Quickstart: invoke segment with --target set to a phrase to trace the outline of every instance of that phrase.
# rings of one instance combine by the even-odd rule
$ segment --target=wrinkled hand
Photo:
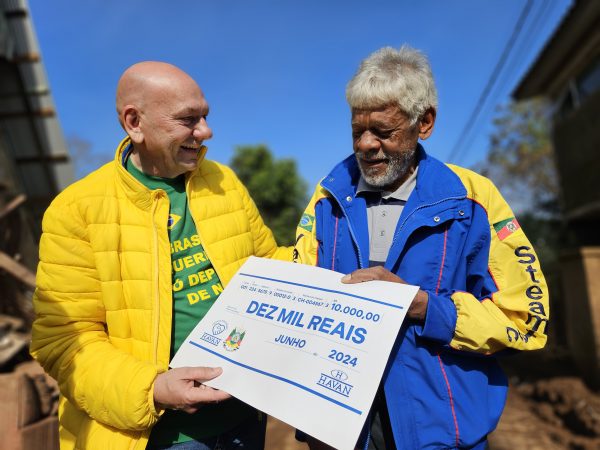
[[[229,394],[223,391],[212,388],[201,383],[217,377],[222,373],[222,368],[194,367],[184,367],[172,369],[158,375],[154,382],[154,402],[156,407],[164,409],[171,409],[182,410],[190,414],[195,413],[203,403],[215,403],[232,398]]]
[[[341,281],[349,284],[377,280],[407,284],[403,279],[381,266],[374,267],[363,269],[359,269],[351,273],[344,276]],[[424,321],[426,316],[428,301],[428,294],[424,291],[419,289],[407,312],[407,317],[415,320]]]

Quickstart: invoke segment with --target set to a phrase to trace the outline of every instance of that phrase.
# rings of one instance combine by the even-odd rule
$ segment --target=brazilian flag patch
[[[315,218],[314,216],[307,213],[304,213],[301,218],[298,226],[310,232],[312,232],[314,225]]]
[[[521,227],[515,217],[512,217],[499,222],[498,222],[493,225],[499,239],[503,240],[510,235],[517,231]]]
[[[172,230],[181,219],[181,216],[174,214],[170,214],[168,218],[167,227],[170,230]]]

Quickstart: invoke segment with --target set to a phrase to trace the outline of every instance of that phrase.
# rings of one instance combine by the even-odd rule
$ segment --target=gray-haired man
[[[535,253],[506,202],[490,181],[466,169],[444,164],[427,154],[418,142],[431,136],[436,118],[437,95],[429,63],[423,54],[405,46],[398,50],[385,47],[366,58],[345,91],[352,111],[353,154],[336,166],[317,187],[297,229],[296,260],[345,273],[343,282],[352,283],[379,280],[417,285],[421,288],[412,302],[393,349],[359,446],[374,449],[395,449],[486,448],[486,435],[494,429],[503,409],[508,383],[494,356],[505,349],[534,350],[545,346],[548,315],[548,291]],[[309,438],[311,449],[322,448],[324,444]]]

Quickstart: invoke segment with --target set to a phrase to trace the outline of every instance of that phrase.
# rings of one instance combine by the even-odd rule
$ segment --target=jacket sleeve
[[[141,430],[149,428],[158,420],[159,414],[154,408],[153,395],[153,383],[158,371],[154,365],[137,359],[112,345],[107,334],[101,284],[94,262],[94,256],[81,215],[75,205],[55,201],[46,212],[43,221],[43,232],[40,244],[40,260],[37,273],[37,286],[33,300],[36,317],[32,330],[31,354],[59,384],[61,394],[96,421],[123,430]]]
[[[291,262],[292,258],[293,246],[280,246],[278,247],[272,232],[265,224],[256,205],[250,195],[247,189],[234,173],[230,170],[233,177],[242,196],[246,213],[250,222],[250,227],[254,242],[255,256],[269,258]]]
[[[520,227],[512,211],[496,188],[489,180],[480,177],[470,193],[474,206],[474,218],[467,241],[467,270],[466,291],[452,291],[450,298],[430,293],[426,321],[420,335],[437,340],[455,349],[484,354],[492,354],[505,349],[532,350],[543,348],[547,340],[547,325],[549,317],[549,302],[548,287],[541,270],[539,260],[531,244]]]
[[[319,230],[316,221],[316,209],[318,201],[328,195],[326,191],[321,187],[319,182],[314,192],[300,219],[299,223],[296,230],[296,238],[293,255],[293,261],[297,263],[312,265],[317,265],[319,258],[319,238],[318,234]]]

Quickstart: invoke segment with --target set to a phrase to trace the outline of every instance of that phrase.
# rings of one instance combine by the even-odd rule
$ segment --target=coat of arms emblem
[[[224,342],[223,347],[228,351],[233,351],[238,350],[240,346],[243,339],[245,335],[245,330],[239,330],[235,327]]]

